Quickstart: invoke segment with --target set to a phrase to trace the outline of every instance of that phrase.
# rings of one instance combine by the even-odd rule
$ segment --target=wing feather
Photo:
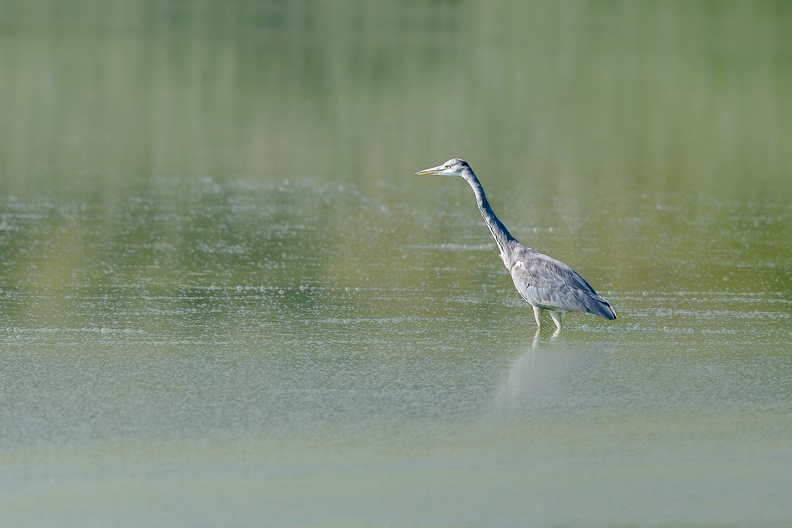
[[[510,270],[515,286],[524,299],[531,305],[551,310],[568,312],[577,311],[596,314],[609,319],[615,319],[615,313],[606,300],[597,294],[587,281],[570,267],[562,262],[541,253],[526,248],[516,258]]]

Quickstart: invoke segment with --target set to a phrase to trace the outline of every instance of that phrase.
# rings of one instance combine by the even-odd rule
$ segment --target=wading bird
[[[541,330],[541,318],[544,310],[548,310],[557,328],[556,334],[560,333],[564,316],[568,313],[577,311],[598,315],[611,321],[616,318],[615,312],[607,300],[597,294],[584,278],[566,264],[522,244],[514,238],[495,214],[488,202],[482,186],[467,162],[456,157],[439,166],[419,171],[417,175],[459,176],[466,180],[474,192],[478,207],[483,218],[498,246],[502,260],[512,277],[515,286],[520,294],[533,308],[536,323]]]

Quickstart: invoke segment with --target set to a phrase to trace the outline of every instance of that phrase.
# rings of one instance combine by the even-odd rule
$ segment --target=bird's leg
[[[555,334],[560,334],[562,327],[562,320],[565,312],[560,312],[550,311],[550,314],[557,328]]]
[[[540,330],[541,328],[541,318],[543,310],[541,307],[533,306],[533,310],[536,322],[539,328]]]

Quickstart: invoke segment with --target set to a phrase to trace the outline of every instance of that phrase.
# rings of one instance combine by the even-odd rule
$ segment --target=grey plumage
[[[514,284],[519,293],[533,308],[537,324],[541,329],[541,317],[543,310],[548,310],[557,328],[556,333],[561,331],[563,317],[568,313],[577,311],[598,315],[609,320],[615,319],[616,315],[609,302],[595,292],[586,280],[566,264],[522,244],[512,236],[508,230],[495,214],[490,206],[480,182],[466,161],[454,158],[439,166],[420,171],[415,174],[458,176],[464,178],[473,189],[480,212],[498,246],[504,264],[511,274]]]

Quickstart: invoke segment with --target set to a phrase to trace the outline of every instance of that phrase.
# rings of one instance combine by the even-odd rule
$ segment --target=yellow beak
[[[444,166],[436,166],[438,167],[434,167],[422,170],[415,173],[417,175],[436,175],[442,172],[444,168]]]

